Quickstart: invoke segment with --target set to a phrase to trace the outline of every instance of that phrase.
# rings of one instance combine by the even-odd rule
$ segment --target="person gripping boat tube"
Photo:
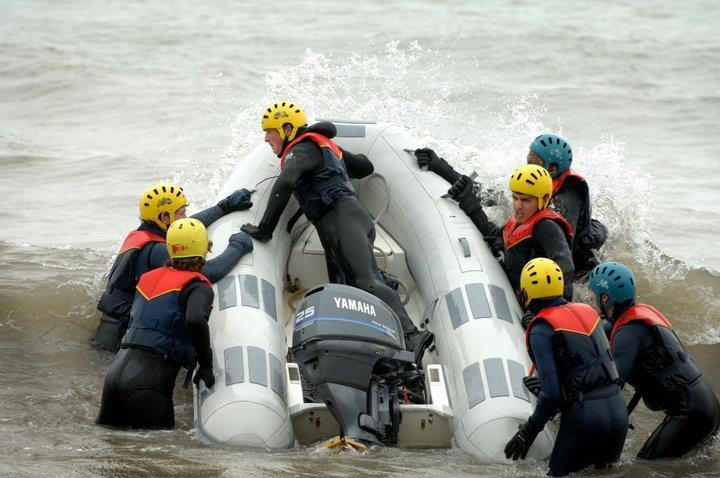
[[[503,257],[503,267],[515,291],[519,292],[521,271],[528,261],[537,257],[547,257],[559,264],[565,277],[573,277],[574,269],[570,247],[572,243],[572,227],[561,215],[548,207],[552,190],[552,180],[547,170],[540,166],[524,165],[515,170],[509,179],[509,188],[512,193],[513,214],[502,227],[496,226],[487,216],[478,198],[473,192],[473,184],[468,176],[460,176],[448,192],[470,218],[483,235],[494,254]],[[572,299],[572,281],[565,281],[564,286],[564,297],[568,300]]]
[[[100,346],[113,352],[117,350],[130,320],[130,311],[139,277],[146,272],[163,266],[169,257],[165,244],[167,228],[177,220],[185,218],[188,202],[182,187],[172,183],[161,183],[150,186],[140,197],[139,206],[141,225],[127,235],[108,274],[108,282],[97,306],[101,313],[100,323],[92,336],[93,341]],[[230,236],[228,247],[222,254],[205,264],[203,272],[212,283],[216,282],[226,275],[245,253],[252,251],[252,241],[246,233],[239,232]],[[252,207],[251,193],[244,189],[239,189],[213,206],[191,216],[207,227],[221,217],[227,214]]]
[[[530,145],[527,157],[527,164],[533,164],[544,167],[550,173],[553,183],[551,206],[571,224],[574,234],[572,252],[576,278],[586,275],[598,262],[593,251],[598,249],[606,242],[607,230],[603,224],[593,218],[588,185],[585,179],[577,172],[571,168],[573,157],[572,149],[566,140],[554,134],[544,133],[535,138]],[[453,185],[462,176],[444,159],[440,157],[431,148],[421,148],[414,151],[419,166],[437,174]],[[493,205],[498,192],[493,190],[484,190],[479,184],[475,183],[474,191],[483,205]]]
[[[550,458],[548,475],[563,476],[590,466],[606,468],[619,460],[628,429],[627,411],[620,393],[618,374],[600,318],[590,306],[566,301],[563,297],[564,274],[558,264],[546,258],[534,258],[523,267],[520,279],[520,300],[524,308],[533,315],[526,329],[526,342],[528,353],[538,373],[539,383],[528,388],[538,396],[536,407],[527,421],[507,444],[505,450],[506,457],[515,460],[524,458],[536,437],[550,419],[560,412],[560,427]]]
[[[198,219],[179,219],[170,225],[167,232],[166,250],[170,258],[165,266],[151,270],[140,277],[133,302],[129,327],[105,380],[97,423],[101,425],[137,428],[173,428],[175,424],[173,398],[176,377],[183,366],[190,373],[197,367],[193,380],[197,386],[202,380],[207,388],[212,388],[215,381],[208,325],[214,294],[209,280],[201,273],[210,244],[205,227]]]

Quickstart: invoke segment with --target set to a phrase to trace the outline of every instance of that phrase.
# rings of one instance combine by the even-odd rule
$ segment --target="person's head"
[[[280,157],[286,145],[296,137],[299,128],[307,126],[307,117],[300,107],[292,102],[288,101],[281,101],[271,105],[263,112],[261,120],[262,128],[265,133],[265,140],[270,146],[274,154]]]
[[[587,284],[590,290],[593,307],[599,312],[609,317],[611,316],[613,307],[618,304],[630,300],[635,300],[636,294],[636,282],[635,277],[631,270],[623,264],[616,262],[604,262],[597,265],[590,273]]]
[[[168,229],[166,240],[166,245],[170,258],[170,265],[176,268],[184,270],[191,270],[199,272],[204,264],[206,255],[211,247],[206,228],[199,220],[191,218],[185,218],[173,222]]]
[[[186,209],[188,202],[181,187],[171,183],[161,183],[149,187],[140,198],[139,202],[140,216],[141,220],[153,223],[158,226],[161,230],[165,230],[175,221],[186,217]]]
[[[559,266],[552,260],[545,258],[537,258],[529,261],[523,268],[521,272],[520,283],[520,299],[526,309],[531,308],[533,300],[542,299],[549,299],[562,297],[564,289],[564,280],[563,273]]]
[[[548,170],[552,178],[556,178],[569,169],[570,169],[572,161],[572,150],[569,144],[563,138],[553,134],[542,134],[533,141],[530,146],[530,150],[527,157],[527,163],[530,164],[542,166]]]
[[[512,195],[513,209],[516,222],[520,224],[526,221],[533,215],[540,210],[546,208],[549,204],[552,192],[552,180],[547,170],[540,166],[532,165],[525,165],[516,169],[510,178],[509,185]]]

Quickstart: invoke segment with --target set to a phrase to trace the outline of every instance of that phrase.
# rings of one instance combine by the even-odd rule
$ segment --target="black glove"
[[[522,317],[521,320],[521,324],[523,328],[524,329],[528,329],[527,328],[529,324],[535,317],[535,316],[532,312],[528,311],[526,311]]]
[[[437,166],[441,160],[433,150],[429,148],[422,148],[415,150],[414,154],[417,159],[418,166],[422,169],[434,171],[434,166]]]
[[[241,231],[242,231],[248,234],[253,238],[262,242],[269,242],[272,238],[272,233],[269,232],[254,225],[248,223],[241,226]]]
[[[462,175],[452,186],[448,191],[448,193],[455,201],[460,202],[473,196],[473,181],[466,175]]]
[[[244,232],[239,232],[232,234],[229,238],[229,244],[236,244],[240,245],[246,254],[253,251],[253,244],[252,240],[250,236]]]
[[[506,458],[516,460],[519,458],[525,459],[529,449],[542,428],[533,423],[530,418],[526,423],[520,426],[519,430],[507,444],[504,450]]]
[[[528,390],[537,397],[540,393],[541,389],[541,383],[539,377],[533,377],[527,376],[522,379],[523,383]]]
[[[200,366],[193,377],[193,382],[199,389],[200,379],[205,383],[206,388],[212,388],[215,382],[212,365],[208,368]]]
[[[218,206],[222,209],[225,214],[235,211],[245,210],[250,208],[253,204],[250,200],[252,193],[245,188],[237,190],[224,199],[218,202]]]

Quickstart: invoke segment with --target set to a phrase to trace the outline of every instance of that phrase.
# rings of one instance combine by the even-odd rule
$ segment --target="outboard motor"
[[[397,442],[397,433],[401,419],[399,403],[424,403],[423,374],[413,363],[414,354],[405,350],[404,338],[399,319],[385,303],[367,292],[346,285],[325,284],[309,291],[296,308],[292,349],[293,360],[298,364],[305,381],[309,381],[317,400],[324,402],[341,427],[342,436],[370,443],[393,444]]]

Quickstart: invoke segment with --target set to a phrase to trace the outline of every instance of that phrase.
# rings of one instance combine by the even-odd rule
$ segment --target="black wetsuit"
[[[175,424],[173,401],[173,393],[177,376],[182,367],[179,363],[167,359],[155,352],[127,346],[119,351],[106,377],[97,423],[103,425],[138,428],[173,428]],[[214,294],[211,288],[200,282],[191,282],[180,293],[180,306],[185,309],[185,320],[187,335],[195,349],[198,357],[209,357],[212,361],[207,320],[210,315]]]
[[[698,368],[672,331],[662,329],[667,345],[663,344],[653,326],[635,320],[617,329],[612,341],[612,351],[620,379],[641,390],[645,386],[656,393],[643,393],[642,397],[650,410],[665,411],[666,416],[645,443],[638,455],[642,459],[656,459],[682,456],[707,438],[717,433],[720,423],[720,405],[716,396],[704,381]],[[615,306],[613,313],[613,322],[623,314],[634,302]]]
[[[561,383],[560,365],[557,358],[560,353],[558,349],[558,339],[552,327],[546,321],[538,321],[530,331],[530,343],[541,384],[540,392],[534,412],[531,419],[541,428],[560,411],[560,427],[550,459],[549,468],[549,476],[563,476],[593,465],[600,467],[614,463],[620,458],[627,431],[628,420],[624,401],[619,392],[619,386],[613,383],[593,390],[572,403],[565,403],[562,390],[567,384]],[[534,312],[550,307],[565,304],[564,299],[552,299],[548,300],[534,301]]]
[[[372,249],[375,237],[375,227],[370,214],[352,192],[336,200],[316,218],[312,219],[326,253],[329,280],[357,287],[374,295],[390,306],[400,319],[405,332],[414,331],[415,327],[400,300],[397,292],[376,277],[377,266]],[[295,187],[301,179],[308,183],[313,181],[312,173],[323,164],[323,156],[320,147],[309,139],[295,144],[285,162],[281,173],[275,181],[265,213],[257,228],[269,233],[274,231]],[[367,157],[342,150],[342,162],[349,178],[363,178],[374,172],[374,167]],[[336,129],[332,123],[322,122],[299,131],[298,136],[308,132],[316,132],[328,138],[335,137]]]
[[[605,242],[607,235],[607,230],[601,223],[591,218],[592,211],[587,183],[571,177],[566,179],[561,187],[553,196],[552,203],[556,211],[564,217],[570,224],[575,232],[573,241],[572,256],[575,274],[579,277],[591,270],[598,262],[592,250],[597,249]],[[451,184],[455,183],[461,176],[449,163],[442,158],[431,161],[431,170]],[[497,202],[498,191],[494,189],[487,189],[477,188],[479,202],[484,206],[493,205]]]
[[[567,237],[561,226],[556,221],[549,219],[542,219],[535,226],[532,233],[532,255],[529,259],[540,257],[549,258],[559,265],[565,277],[572,277],[574,272],[574,266]],[[506,252],[503,237],[503,229],[490,221],[483,209],[478,198],[473,195],[460,201],[459,206],[470,218],[482,234],[495,256],[499,257]],[[525,266],[518,263],[514,267],[519,266],[519,270],[509,270],[508,265],[503,262],[503,266],[514,290],[519,290],[519,280],[521,269]],[[567,280],[564,284],[564,296],[566,300],[572,300],[573,288],[572,281]]]
[[[124,254],[136,254],[133,263],[118,255],[110,271],[107,287],[101,298],[97,307],[102,313],[99,326],[92,336],[95,343],[111,351],[116,351],[130,320],[129,313],[137,282],[144,273],[164,266],[170,257],[165,242],[149,242],[136,252],[130,251]],[[245,254],[245,248],[239,243],[231,241],[223,253],[205,263],[203,273],[213,284],[223,278]],[[217,204],[190,217],[199,220],[207,227],[225,214]],[[164,239],[167,233],[152,222],[143,221],[137,230],[146,231]]]

